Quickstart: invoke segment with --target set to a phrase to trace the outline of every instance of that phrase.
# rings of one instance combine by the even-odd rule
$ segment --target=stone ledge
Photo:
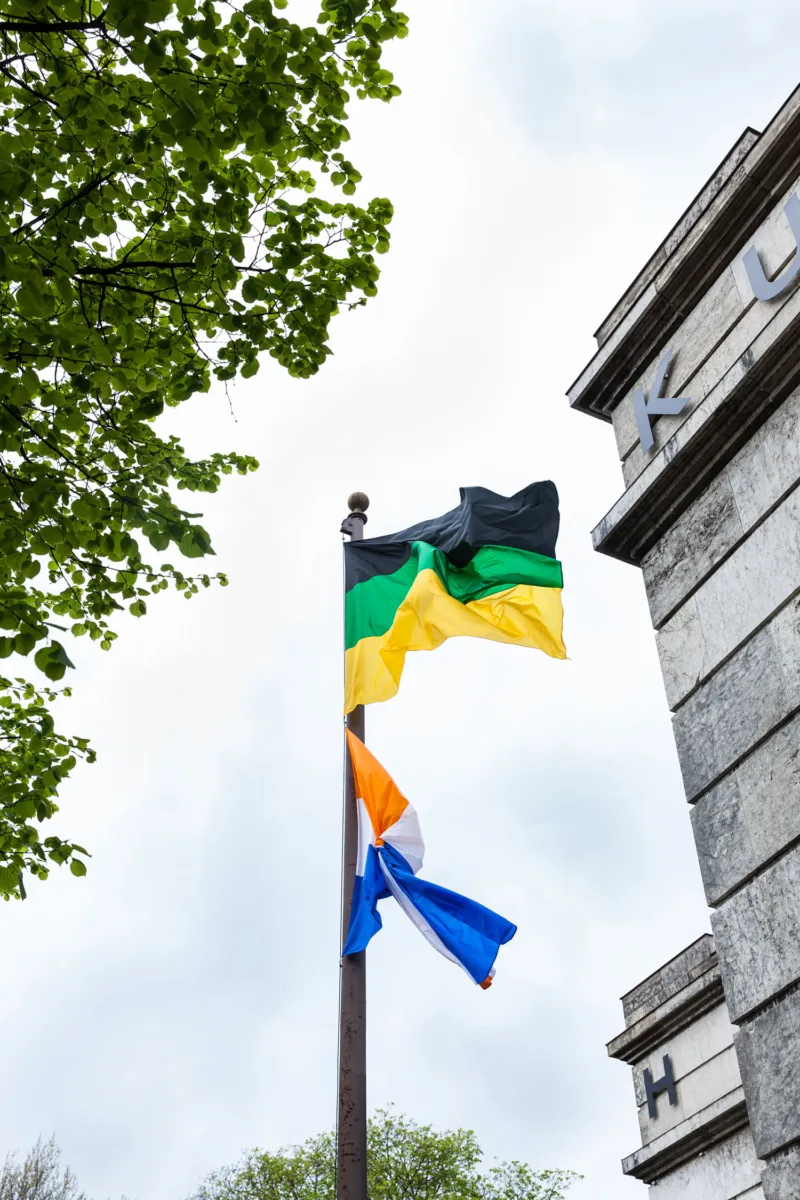
[[[702,974],[715,964],[713,936],[709,933],[705,933],[636,986],[621,997],[626,1027],[660,1006],[683,990],[698,974]]]
[[[610,510],[591,534],[596,551],[638,566],[646,554],[775,411],[800,382],[800,312],[756,360],[750,352],[737,363]]]
[[[724,1003],[724,996],[720,973],[715,957],[713,966],[703,975],[686,986],[681,992],[633,1024],[607,1044],[608,1056],[633,1065],[649,1053],[692,1024],[707,1012]]]
[[[800,175],[800,89],[796,89],[762,135],[756,138],[705,209],[695,218],[644,291],[639,276],[612,313],[620,312],[619,321],[567,393],[571,407],[605,420],[652,358],[729,263],[730,258],[752,237],[781,194]],[[609,319],[600,328],[605,333]]]
[[[729,264],[738,244],[753,234],[769,212],[774,200],[749,178],[741,163],[691,232],[690,236],[664,267],[660,276],[648,285],[567,392],[570,406],[605,421],[611,421],[610,413],[660,347],[666,343],[713,281]],[[749,220],[742,218],[742,211],[751,213]]]
[[[673,228],[604,320],[594,335],[599,347],[606,343],[648,286],[661,271],[668,260],[695,226],[723,187],[727,185],[735,170],[761,136],[757,130],[747,128],[676,223]]]
[[[706,1151],[748,1124],[748,1118],[743,1089],[740,1087],[685,1121],[622,1161],[623,1173],[650,1184],[689,1160]]]
[[[749,1116],[756,1152],[759,1158],[769,1159],[800,1141],[800,1078],[796,1066],[800,1058],[800,994],[795,987],[789,993],[777,998],[756,1016],[741,1027],[734,1036],[737,1056],[749,1103]]]
[[[800,1146],[796,1145],[772,1157],[763,1168],[762,1177],[764,1200],[796,1200],[798,1193],[798,1182],[800,1178]]]
[[[800,389],[795,389],[749,441],[691,505],[641,562],[654,628],[660,629],[675,613],[800,484]]]
[[[707,901],[710,907],[718,907],[800,842],[800,758],[796,752],[800,737],[800,718],[796,716],[777,728],[735,768],[694,803],[691,812],[693,830]]]

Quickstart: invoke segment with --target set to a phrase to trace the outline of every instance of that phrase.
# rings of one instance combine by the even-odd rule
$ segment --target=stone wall
[[[593,532],[595,547],[643,571],[683,778],[713,929],[751,1131],[715,1149],[702,1168],[710,1178],[728,1174],[742,1196],[757,1190],[752,1160],[739,1170],[743,1142],[751,1136],[762,1170],[764,1200],[800,1200],[800,246],[788,216],[800,214],[800,89],[760,135],[748,129],[601,327],[597,354],[569,391],[573,407],[612,423],[626,491]],[[663,395],[688,398],[679,414],[651,418],[653,448],[642,448],[633,400],[637,392],[646,396],[668,351],[671,365]],[[683,1083],[684,1104],[695,1107],[732,1080],[730,1051],[714,1057],[714,1069]],[[772,299],[758,299],[753,249],[767,280],[785,273],[785,284]],[[658,1196],[695,1195],[689,1161]],[[665,1113],[662,1138],[682,1120]]]
[[[623,1161],[623,1172],[651,1185],[651,1200],[762,1200],[761,1171],[748,1122],[741,1077],[734,1047],[735,1031],[727,1011],[713,938],[706,934],[622,998],[626,1029],[608,1045],[609,1055],[630,1064],[643,1146]],[[672,1086],[664,1089],[658,1085],[668,1071]]]

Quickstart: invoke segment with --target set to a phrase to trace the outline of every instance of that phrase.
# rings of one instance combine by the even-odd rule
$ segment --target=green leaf
[[[55,641],[40,649],[34,657],[35,664],[50,680],[55,681],[62,679],[67,668],[74,668],[74,664],[70,660],[63,646],[59,642]]]
[[[72,845],[56,836],[38,841],[39,821],[69,822],[56,803],[64,778],[95,758],[87,742],[58,732],[49,713],[73,664],[57,638],[63,629],[104,650],[168,588],[190,597],[228,578],[197,569],[196,560],[215,553],[197,510],[227,477],[248,475],[258,463],[243,452],[187,453],[180,436],[193,419],[183,407],[214,388],[214,403],[226,386],[236,403],[249,403],[253,388],[232,394],[240,379],[252,378],[267,355],[295,379],[316,375],[331,354],[331,321],[376,294],[379,256],[388,249],[392,204],[380,196],[361,206],[350,198],[362,175],[345,153],[353,97],[390,100],[398,90],[384,64],[386,48],[408,28],[392,0],[327,0],[319,17],[278,0],[250,0],[234,7],[192,0],[51,0],[7,0],[2,52],[9,69],[0,80],[0,286],[5,298],[0,343],[0,659],[29,655],[44,686],[0,677],[0,866],[9,872],[3,896],[18,896],[20,872],[46,877],[49,866],[71,860]],[[182,551],[178,566],[156,562],[173,542]],[[35,36],[20,25],[40,18],[52,27]],[[102,18],[103,34],[88,18]]]
[[[71,873],[77,877],[85,876],[87,872],[87,867],[82,861],[73,858],[69,864]]]

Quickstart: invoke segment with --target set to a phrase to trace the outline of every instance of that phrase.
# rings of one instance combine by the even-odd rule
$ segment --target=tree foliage
[[[40,1137],[21,1163],[16,1153],[7,1155],[0,1172],[0,1200],[87,1200],[85,1193],[80,1189],[75,1175],[68,1166],[62,1166],[60,1150],[52,1136],[47,1142]]]
[[[85,1194],[79,1191],[76,1178],[70,1169],[61,1165],[61,1153],[52,1137],[46,1142],[39,1138],[34,1146],[26,1155],[23,1161],[19,1162],[16,1154],[7,1156],[0,1172],[0,1200],[86,1200]]]
[[[24,655],[54,684],[73,666],[61,632],[112,647],[119,612],[144,617],[150,597],[172,586],[189,598],[212,583],[211,573],[186,574],[173,563],[176,554],[195,560],[214,554],[209,534],[178,493],[214,493],[225,475],[253,471],[258,463],[243,453],[217,453],[193,462],[176,437],[159,435],[158,414],[238,375],[253,376],[265,351],[295,376],[310,377],[329,355],[329,323],[335,314],[376,294],[377,256],[388,248],[391,203],[380,198],[361,206],[351,199],[361,175],[344,153],[350,96],[389,100],[399,91],[380,59],[386,41],[406,34],[406,19],[391,0],[324,0],[316,24],[304,27],[283,16],[284,0],[6,0],[0,18],[0,631],[0,658]],[[23,869],[45,878],[49,863],[70,861],[76,874],[86,870],[74,843],[39,837],[38,823],[54,814],[56,790],[88,743],[56,734],[46,707],[52,697],[15,676],[0,683],[0,895],[20,895]]]
[[[472,1130],[438,1132],[429,1125],[421,1125],[391,1110],[379,1110],[368,1125],[368,1193],[371,1200],[563,1200],[578,1175],[566,1170],[534,1170],[522,1162],[512,1161],[481,1171],[482,1152]],[[212,1174],[193,1195],[192,1200],[336,1200],[336,1148],[334,1135],[327,1132],[296,1146],[274,1152],[255,1150],[245,1155],[243,1162]]]

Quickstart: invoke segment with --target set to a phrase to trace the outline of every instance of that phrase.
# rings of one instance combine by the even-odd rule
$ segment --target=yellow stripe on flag
[[[528,585],[519,585],[464,605],[449,594],[434,570],[423,570],[418,575],[398,609],[390,629],[383,635],[362,639],[345,653],[345,713],[358,705],[388,700],[397,693],[407,651],[435,649],[449,637],[470,636],[540,649],[552,657],[565,659],[566,651],[562,636],[563,612],[560,589]]]

